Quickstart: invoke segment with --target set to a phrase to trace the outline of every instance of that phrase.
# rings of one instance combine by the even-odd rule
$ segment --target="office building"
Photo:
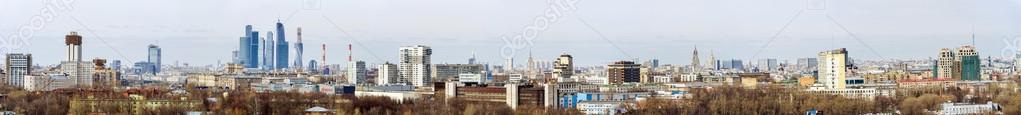
[[[246,52],[247,56],[247,62],[245,63],[245,67],[248,68],[258,68],[259,66],[259,50],[258,50],[260,46],[259,36],[259,32],[257,31],[252,31],[252,32],[248,39],[248,52]]]
[[[555,82],[556,79],[569,78],[574,74],[573,62],[573,58],[572,56],[565,53],[560,55],[560,57],[558,57],[554,63],[554,67],[552,73],[552,79],[547,79],[547,82]]]
[[[431,70],[430,76],[434,78],[431,79],[436,82],[444,82],[449,81],[456,80],[459,75],[464,74],[477,74],[482,75],[486,74],[485,71],[484,65],[480,64],[433,64]]]
[[[367,71],[366,66],[364,61],[356,61],[354,62],[350,62],[348,66],[347,77],[346,81],[347,80],[349,84],[365,84],[366,82],[366,73]]]
[[[299,28],[297,28],[297,40],[294,47],[295,47],[295,52],[294,67],[297,69],[299,69],[305,65],[302,64],[303,58],[303,49],[302,34],[302,30],[299,26]]]
[[[155,67],[154,64],[153,64],[149,62],[142,61],[134,63],[132,70],[132,74],[133,73],[137,75],[155,75],[154,73],[154,69],[156,69],[152,67]]]
[[[7,71],[6,81],[7,85],[17,87],[22,87],[24,84],[25,76],[30,75],[32,71],[32,54],[11,53],[6,55],[6,60],[5,69],[3,69]]]
[[[285,35],[284,26],[279,20],[276,24],[276,28],[277,32],[276,41],[275,41],[277,45],[275,48],[277,50],[273,53],[277,54],[275,55],[276,61],[275,59],[276,64],[275,65],[276,69],[287,69],[289,65],[288,63],[290,62],[288,58],[289,58],[289,45],[285,38]]]
[[[150,44],[148,47],[148,62],[153,64],[153,73],[159,73],[161,70],[161,58],[162,60],[161,53],[161,49],[160,47],[156,45]]]
[[[379,85],[384,85],[397,84],[406,85],[406,83],[401,81],[405,81],[407,80],[402,80],[399,74],[399,73],[397,65],[393,64],[389,62],[387,62],[380,65],[377,65],[377,79],[376,84]]]
[[[402,46],[399,51],[400,63],[399,62],[400,69],[400,73],[402,78],[407,80],[414,86],[419,87],[423,87],[429,85],[431,76],[430,75],[431,71],[430,69],[431,65],[430,58],[432,54],[432,51],[430,47],[423,45],[415,45],[413,46]]]
[[[640,82],[640,64],[636,64],[630,61],[618,61],[608,65],[607,74],[609,81],[609,83],[613,84],[630,83],[635,83]]]
[[[816,68],[816,67],[818,64],[818,59],[816,58],[799,58],[796,65],[797,65],[798,68],[802,70],[807,70]]]
[[[846,77],[848,60],[848,53],[845,48],[841,48],[835,50],[820,52],[819,54],[819,58],[821,62],[818,67],[819,78],[818,83],[820,83],[827,89],[842,89],[846,88],[845,77]]]

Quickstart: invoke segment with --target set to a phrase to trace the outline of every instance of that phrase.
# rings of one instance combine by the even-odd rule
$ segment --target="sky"
[[[881,59],[925,59],[935,56],[941,48],[971,44],[973,34],[981,56],[1011,56],[1004,52],[1021,51],[1021,0],[6,0],[0,2],[0,53],[32,53],[35,64],[52,65],[64,59],[63,36],[72,31],[78,31],[84,38],[84,59],[100,58],[130,62],[145,61],[147,44],[158,44],[163,50],[163,63],[167,65],[181,64],[202,65],[231,62],[231,51],[238,49],[238,38],[243,36],[244,25],[252,25],[259,32],[274,31],[274,24],[279,20],[285,24],[288,42],[296,41],[295,29],[303,28],[304,60],[321,60],[321,44],[327,44],[327,62],[333,64],[344,63],[349,52],[345,50],[347,44],[354,44],[353,57],[371,63],[397,62],[398,47],[421,44],[433,47],[432,63],[464,63],[474,53],[481,62],[502,65],[505,59],[512,57],[517,65],[523,65],[530,54],[537,60],[551,61],[561,53],[571,54],[579,65],[604,65],[613,61],[659,59],[662,64],[687,64],[691,62],[692,52],[697,46],[704,61],[711,53],[718,59],[738,59],[749,60],[771,58],[793,61],[797,58],[816,57],[818,52],[838,48],[848,48],[852,58],[876,60]],[[524,32],[528,39],[512,39]]]

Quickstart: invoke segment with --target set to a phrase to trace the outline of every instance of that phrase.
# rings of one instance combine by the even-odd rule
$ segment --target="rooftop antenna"
[[[976,44],[975,30],[975,26],[973,23],[972,28],[971,36],[972,42],[972,46],[975,46]]]

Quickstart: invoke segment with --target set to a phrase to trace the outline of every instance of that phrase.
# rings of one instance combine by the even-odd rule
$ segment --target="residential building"
[[[352,84],[365,84],[366,82],[366,73],[367,71],[366,66],[364,61],[356,61],[354,62],[350,62],[348,66],[347,76],[346,77],[347,83]]]
[[[412,46],[405,46],[401,47],[399,51],[400,63],[399,63],[402,80],[409,80],[407,81],[401,81],[410,83],[414,86],[418,87],[422,87],[430,85],[431,79],[430,72],[431,74],[431,65],[430,58],[432,54],[432,51],[430,47],[423,45],[416,45]]]
[[[385,63],[377,66],[377,79],[376,84],[379,85],[401,84],[408,84],[406,83],[401,81],[407,81],[405,80],[401,80],[398,69],[397,65],[387,62]],[[309,64],[313,64],[315,63],[311,63]]]
[[[820,51],[819,56],[820,62],[818,68],[819,77],[817,81],[823,85],[827,89],[842,89],[846,88],[845,78],[847,73],[848,51],[844,48],[834,50],[821,52]]]
[[[628,61],[618,61],[611,64],[607,65],[607,75],[611,84],[630,83],[640,82],[640,64],[635,64],[634,62]]]

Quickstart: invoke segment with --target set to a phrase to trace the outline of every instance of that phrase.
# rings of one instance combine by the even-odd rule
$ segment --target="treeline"
[[[973,102],[979,104],[985,104],[988,100],[1001,105],[1003,114],[1016,115],[1021,115],[1021,96],[1016,92],[1017,88],[1013,84],[1008,87],[997,85],[991,85],[973,94],[956,87],[938,88],[923,88],[924,91],[913,91],[919,89],[903,89],[906,91],[896,91],[900,94],[894,97],[878,96],[871,98],[850,98],[833,95],[819,94],[806,92],[801,89],[785,88],[777,86],[771,86],[755,89],[748,89],[740,87],[719,87],[708,89],[699,89],[691,91],[692,97],[688,99],[678,100],[671,100],[651,98],[638,103],[625,114],[648,115],[675,114],[701,115],[722,114],[804,114],[808,111],[814,109],[827,114],[840,114],[899,113],[909,115],[916,115],[935,114],[931,112],[941,109],[940,104],[947,102]],[[971,94],[972,98],[964,98],[966,94]]]

